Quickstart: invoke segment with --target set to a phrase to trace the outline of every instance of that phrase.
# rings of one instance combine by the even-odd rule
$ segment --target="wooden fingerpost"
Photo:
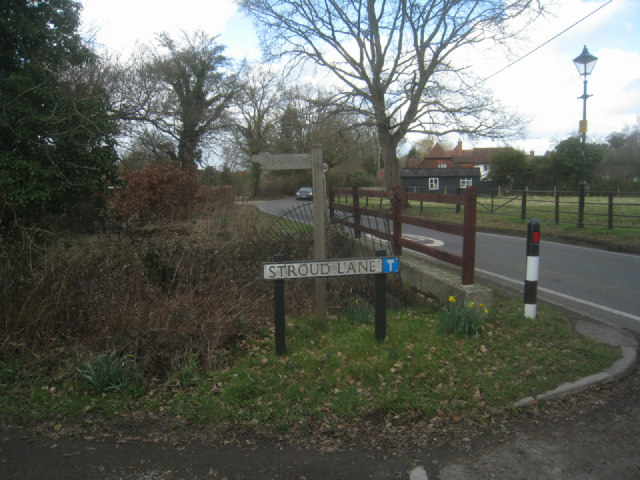
[[[324,212],[325,208],[325,197],[323,163],[322,146],[317,144],[312,146],[311,160],[313,191],[314,240],[314,260],[321,260],[326,258],[326,233],[325,216]],[[318,322],[326,322],[327,318],[327,278],[315,278],[315,297],[316,301],[315,310],[315,317]]]

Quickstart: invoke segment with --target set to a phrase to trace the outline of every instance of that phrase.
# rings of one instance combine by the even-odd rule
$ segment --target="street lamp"
[[[598,58],[588,52],[586,45],[585,45],[581,54],[573,60],[574,63],[580,75],[584,77],[583,83],[584,85],[583,95],[580,97],[583,101],[583,117],[579,124],[579,132],[582,137],[581,142],[582,146],[581,155],[581,166],[579,188],[578,222],[577,227],[582,229],[584,225],[585,183],[586,185],[585,170],[585,151],[587,124],[586,115],[586,104],[587,98],[591,96],[587,94],[587,77],[592,71]]]

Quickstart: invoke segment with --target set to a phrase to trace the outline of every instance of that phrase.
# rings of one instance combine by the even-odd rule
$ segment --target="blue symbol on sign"
[[[387,257],[383,258],[383,273],[396,273],[398,272],[399,264],[398,259],[395,257]]]

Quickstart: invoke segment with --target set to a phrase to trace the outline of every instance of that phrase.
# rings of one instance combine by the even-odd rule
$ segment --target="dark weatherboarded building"
[[[475,148],[471,150],[462,149],[462,142],[459,142],[453,150],[445,150],[437,143],[419,164],[415,163],[408,168],[402,169],[400,174],[406,191],[439,193],[447,192],[452,193],[470,186],[479,186],[480,180],[486,177],[488,172],[489,157],[502,148]]]
[[[405,191],[416,192],[441,193],[456,193],[459,188],[463,189],[471,186],[475,186],[479,183],[481,175],[480,169],[475,167],[469,168],[408,168],[402,169],[400,173]]]

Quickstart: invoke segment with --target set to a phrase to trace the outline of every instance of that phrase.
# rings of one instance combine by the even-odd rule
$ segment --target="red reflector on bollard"
[[[532,234],[532,242],[535,243],[539,243],[540,241],[540,232],[534,231]]]

